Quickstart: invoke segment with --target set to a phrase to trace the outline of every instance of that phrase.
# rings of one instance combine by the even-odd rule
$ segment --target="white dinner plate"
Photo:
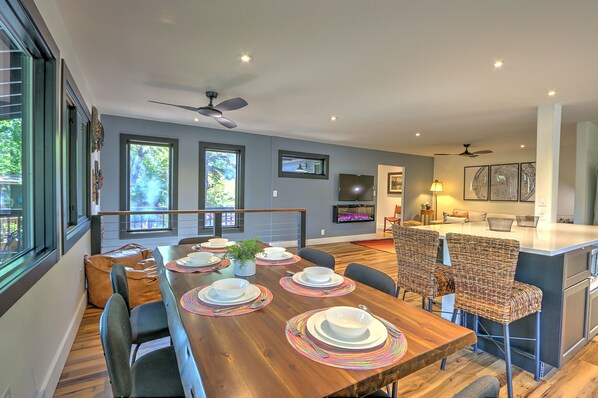
[[[228,299],[224,299],[218,296],[211,286],[207,286],[198,292],[198,296],[201,301],[211,304],[218,305],[227,305],[242,304],[256,299],[260,295],[261,291],[256,285],[250,284],[245,291],[245,293],[240,297],[232,300]]]
[[[225,248],[236,244],[237,243],[233,241],[229,241],[225,244],[227,245],[214,245],[210,243],[212,242],[204,242],[199,245],[203,248],[210,249],[223,249]]]
[[[385,342],[388,335],[387,329],[381,322],[374,318],[368,327],[364,335],[357,338],[348,339],[338,336],[330,327],[325,318],[325,311],[321,311],[308,318],[306,325],[308,331],[313,337],[329,345],[345,349],[357,349],[362,350],[376,347]]]
[[[340,275],[335,273],[331,275],[331,279],[327,282],[323,283],[317,283],[307,280],[306,274],[302,271],[296,273],[292,276],[292,280],[297,283],[309,287],[324,288],[328,288],[337,286],[343,283],[344,277]]]
[[[216,256],[212,256],[209,261],[209,262],[205,264],[201,264],[195,263],[189,261],[189,257],[184,257],[176,261],[177,264],[185,267],[189,267],[200,268],[214,265],[220,262],[221,258]]]
[[[289,252],[284,252],[282,256],[280,257],[275,258],[267,256],[268,255],[264,252],[256,254],[256,258],[260,260],[267,261],[275,262],[280,261],[288,260],[292,258],[293,258],[293,254]]]

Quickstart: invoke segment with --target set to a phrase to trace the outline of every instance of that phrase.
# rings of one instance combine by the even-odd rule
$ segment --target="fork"
[[[236,306],[223,308],[212,311],[216,314],[224,314],[241,308],[258,309],[266,300],[266,298],[262,295],[260,295],[260,297],[256,299],[256,300],[249,304],[238,305]]]
[[[307,336],[299,330],[296,326],[292,324],[288,321],[286,321],[286,324],[289,329],[290,333],[294,335],[298,337],[299,337],[305,341],[314,349],[316,353],[322,357],[326,358],[330,356],[323,350],[319,347]]]

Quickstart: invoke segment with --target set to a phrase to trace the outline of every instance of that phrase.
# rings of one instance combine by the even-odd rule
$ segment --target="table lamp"
[[[437,193],[443,191],[443,184],[436,179],[435,180],[432,184],[430,190],[433,194],[435,201],[435,207],[434,205],[435,211],[435,219],[437,219]]]

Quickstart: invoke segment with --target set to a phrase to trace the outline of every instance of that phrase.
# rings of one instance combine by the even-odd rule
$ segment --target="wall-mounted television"
[[[374,176],[368,175],[339,174],[339,201],[374,201]]]

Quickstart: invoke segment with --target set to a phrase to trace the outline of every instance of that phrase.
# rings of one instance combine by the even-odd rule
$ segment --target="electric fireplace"
[[[369,222],[375,221],[375,205],[334,205],[333,208],[333,222],[338,223]]]

